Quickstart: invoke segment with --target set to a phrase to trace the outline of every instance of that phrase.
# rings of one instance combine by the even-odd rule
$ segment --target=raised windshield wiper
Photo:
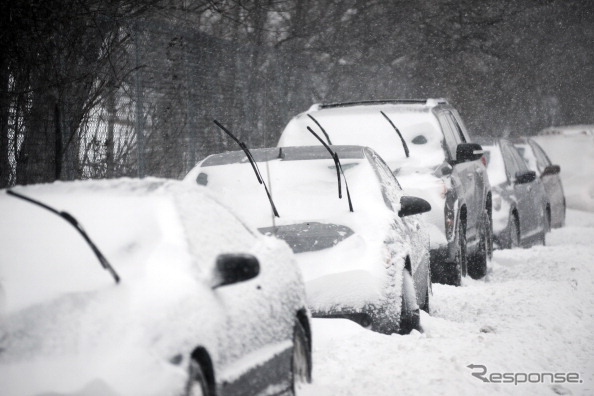
[[[351,199],[349,190],[347,180],[345,175],[337,153],[332,150],[312,129],[311,127],[307,126],[307,128],[322,144],[327,150],[330,154],[335,164],[337,171],[338,186],[339,198],[342,199],[341,183],[341,179],[340,174],[342,173],[344,180],[346,189],[350,212],[354,212]]]
[[[213,120],[214,123],[230,137],[237,143],[244,152],[249,160],[256,175],[258,182],[264,186],[265,190],[274,214],[276,217],[280,217],[275,206],[272,198],[267,186],[251,153],[245,144],[238,139],[228,130],[220,123],[216,120]]]
[[[407,145],[401,133],[391,120],[384,112],[380,110],[380,112],[386,119],[394,129],[396,131],[400,138],[404,149],[405,154],[408,159],[409,155],[409,150]]]
[[[82,227],[74,217],[65,211],[59,211],[49,206],[31,198],[15,192],[11,190],[7,190],[6,193],[39,206],[61,217],[73,226],[82,236],[91,248],[98,259],[103,268],[107,270],[113,277],[116,283],[119,283],[120,278],[114,269],[100,251],[87,234]]]
[[[308,117],[314,121],[314,122],[320,129],[325,136],[329,145],[332,145],[332,143],[328,134],[318,121],[312,116],[309,114],[307,114]]]

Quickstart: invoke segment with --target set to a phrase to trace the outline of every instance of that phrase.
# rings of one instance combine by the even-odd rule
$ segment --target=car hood
[[[212,311],[207,316],[197,302],[207,294],[200,295],[201,286],[187,279],[177,278],[169,273],[168,280],[175,280],[177,292],[173,295],[166,287],[156,287],[155,282],[150,279],[88,292],[69,293],[47,302],[36,304],[19,311],[3,315],[0,324],[0,387],[9,394],[34,395],[51,393],[68,394],[91,394],[99,388],[105,394],[141,394],[150,395],[173,394],[183,385],[187,366],[171,364],[170,360],[175,356],[190,350],[197,343],[196,335],[191,332],[191,323],[204,323],[205,327],[221,322]],[[215,345],[216,339],[204,339],[199,342],[204,345]],[[216,334],[216,331],[201,331],[205,334]]]

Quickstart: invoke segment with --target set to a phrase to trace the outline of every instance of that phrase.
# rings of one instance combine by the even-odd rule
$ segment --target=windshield
[[[335,145],[355,144],[371,147],[383,158],[393,171],[400,172],[418,171],[425,169],[431,172],[445,160],[442,144],[443,137],[437,120],[430,112],[426,111],[407,109],[400,109],[393,106],[367,106],[343,108],[324,109],[313,113],[315,118],[324,128]],[[315,138],[307,132],[306,127],[310,126],[315,130],[319,129],[306,115],[300,115],[291,121],[287,126],[279,142],[279,146],[304,145],[315,144]],[[398,133],[386,118],[381,114],[382,110],[401,133],[410,152],[410,156],[407,160],[404,147]]]
[[[254,150],[254,156],[264,178],[267,182],[280,216],[273,219],[271,209],[264,191],[254,178],[251,165],[232,153],[209,157],[192,176],[198,182],[217,192],[220,200],[239,214],[250,225],[268,234],[274,227],[314,223],[329,225],[335,234],[342,235],[343,231],[338,225],[346,226],[356,232],[366,232],[386,219],[385,211],[391,211],[386,205],[376,173],[366,158],[342,158],[342,166],[349,185],[355,212],[350,212],[346,197],[339,199],[337,195],[336,167],[329,153],[326,159],[306,159],[308,155],[303,155],[298,159],[279,158],[259,150]],[[299,230],[313,230],[318,227],[303,226]],[[294,230],[285,227],[283,232]],[[226,163],[230,158],[234,163]]]
[[[19,199],[2,194],[0,198],[0,278],[7,296],[6,310],[16,310],[64,293],[73,293],[114,286],[114,280],[105,273],[92,250],[76,229],[54,213]],[[132,199],[104,197],[97,199],[91,193],[84,196],[77,194],[53,194],[38,192],[40,188],[29,194],[56,208],[64,208],[84,224],[87,233],[110,261],[117,264],[118,271],[126,272],[132,267],[142,268],[148,256],[161,240],[156,213],[161,210],[162,202],[154,200],[150,202]],[[125,281],[127,276],[120,272]]]

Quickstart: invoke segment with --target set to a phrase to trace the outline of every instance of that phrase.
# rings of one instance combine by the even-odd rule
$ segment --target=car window
[[[462,131],[462,129],[455,118],[453,114],[449,112],[446,112],[446,115],[458,142],[461,143],[466,143],[467,141],[465,136]]]
[[[469,138],[468,131],[462,118],[459,114],[456,109],[452,109],[451,112],[457,124],[460,129],[460,132],[464,139],[461,139],[465,142],[469,142],[471,141]]]
[[[401,187],[394,175],[390,170],[381,157],[371,150],[365,150],[380,182],[383,197],[387,207],[394,211],[394,204],[398,204],[400,197],[398,192],[402,191]]]
[[[507,177],[511,176],[510,180],[515,180],[515,176],[517,172],[525,172],[529,170],[527,165],[525,161],[521,156],[513,145],[509,144],[504,144],[506,152],[507,150],[509,161],[508,162],[512,163],[513,173]]]
[[[546,166],[551,165],[551,161],[550,160],[542,148],[537,144],[533,142],[529,142],[532,148],[537,159],[538,167],[541,172]]]
[[[501,152],[504,159],[505,169],[508,180],[513,181],[515,180],[515,175],[519,170],[516,162],[514,159],[509,146],[505,144],[501,144]]]
[[[458,142],[455,136],[455,133],[452,126],[449,121],[447,116],[443,113],[438,113],[437,117],[442,128],[446,145],[447,150],[450,159],[455,160],[456,158],[456,150]]]

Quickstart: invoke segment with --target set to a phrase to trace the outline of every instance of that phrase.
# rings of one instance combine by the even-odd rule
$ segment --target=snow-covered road
[[[568,210],[567,227],[554,230],[548,236],[547,245],[524,249],[496,251],[487,277],[480,281],[467,280],[460,288],[437,284],[433,288],[431,315],[422,314],[423,331],[404,336],[379,334],[366,330],[347,320],[314,319],[314,383],[301,390],[301,395],[461,395],[496,394],[540,395],[555,394],[594,395],[594,213]],[[564,379],[563,383],[551,383],[552,375],[542,373],[553,373],[557,381]],[[477,375],[494,381],[484,383]]]

